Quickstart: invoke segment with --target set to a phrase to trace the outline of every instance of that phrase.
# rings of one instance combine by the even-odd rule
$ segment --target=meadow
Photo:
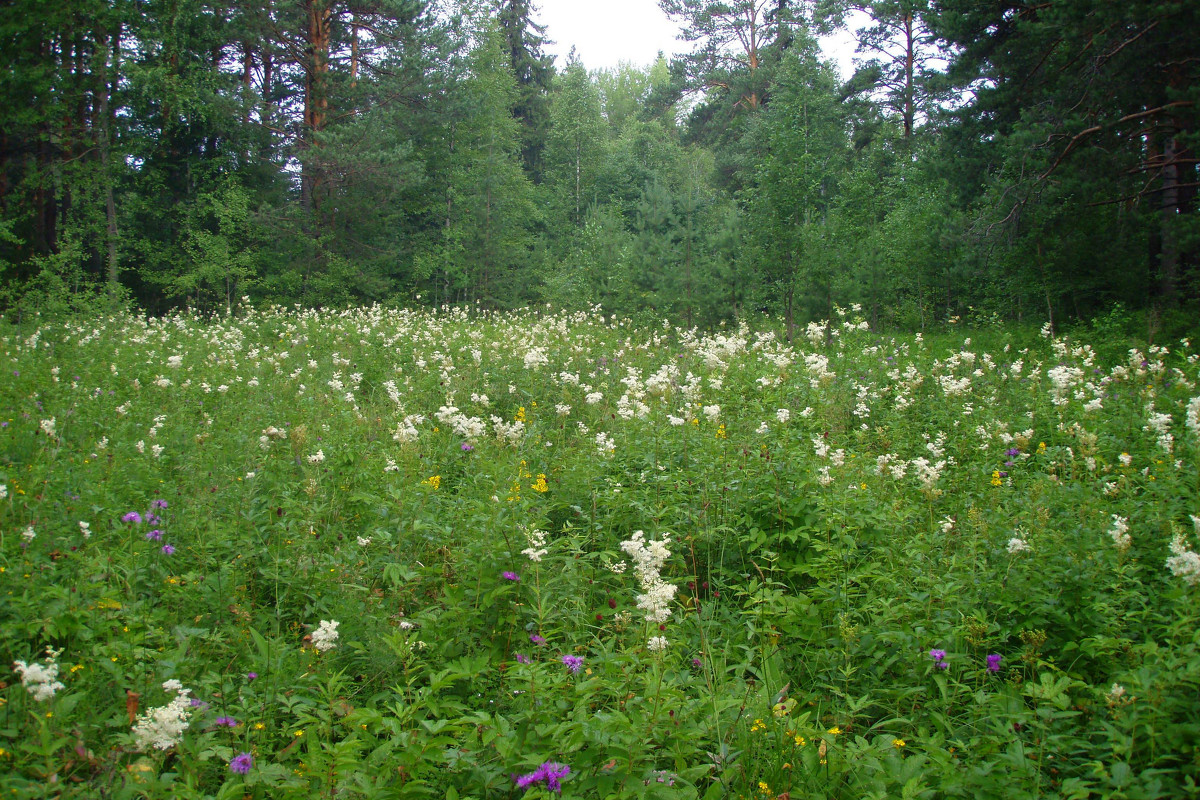
[[[336,311],[244,307],[230,317],[120,315],[0,328],[0,798],[754,798],[1171,798],[1200,796],[1200,358],[1186,340],[1162,345],[961,324],[924,337],[880,335],[848,309],[787,339],[764,320],[707,334],[587,313],[418,311],[377,307]]]

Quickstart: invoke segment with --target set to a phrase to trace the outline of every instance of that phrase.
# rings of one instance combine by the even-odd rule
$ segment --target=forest
[[[255,303],[331,307],[363,304],[590,307],[704,328],[765,311],[793,328],[856,302],[871,325],[911,330],[957,318],[1054,323],[1136,315],[1149,338],[1193,329],[1200,294],[1197,142],[1200,131],[1200,4],[1183,0],[732,0],[658,0],[681,30],[683,56],[595,71],[573,56],[556,67],[533,0],[2,0],[0,18],[0,308],[10,319],[132,305],[156,315],[178,307],[223,314],[248,295]],[[822,57],[817,39],[854,19],[870,19],[858,32],[857,70],[846,80]]]

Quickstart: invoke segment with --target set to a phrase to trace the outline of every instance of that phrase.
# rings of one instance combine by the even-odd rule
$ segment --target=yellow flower
[[[265,729],[265,724],[261,722],[257,722],[253,726],[255,730],[261,730]]]
[[[303,736],[304,734],[304,730],[302,729],[300,730],[295,731],[293,735],[298,738]]]
[[[536,492],[543,493],[548,492],[548,487],[545,474],[539,472],[536,482],[529,487]]]
[[[526,412],[523,406],[519,408],[516,417],[517,420],[522,422],[526,421]]]
[[[906,741],[902,739],[894,738],[892,744],[894,748],[901,749],[906,746]]]
[[[761,719],[755,719],[751,727],[751,732],[756,732],[767,728]]]
[[[842,732],[839,727],[835,725],[826,732],[832,735],[840,735]]]
[[[803,747],[806,746],[806,741],[804,737],[797,734],[794,738],[794,744],[799,747]]]
[[[1003,482],[1001,478],[998,470],[994,470],[992,474],[991,485],[996,486],[1001,486]]]
[[[1039,453],[1043,453],[1046,451],[1047,447],[1044,441],[1038,443],[1038,449]]]
[[[422,483],[429,486],[435,491],[439,489],[441,480],[440,475],[434,475],[424,480]]]
[[[718,427],[715,437],[719,439],[725,439],[727,438],[724,424],[722,422]]]

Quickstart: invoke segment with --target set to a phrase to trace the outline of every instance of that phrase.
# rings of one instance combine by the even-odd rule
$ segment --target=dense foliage
[[[373,308],[334,312],[245,309],[232,318],[110,316],[0,330],[0,670],[0,793],[6,798],[181,798],[634,797],[857,798],[1196,797],[1200,792],[1200,624],[1200,358],[1187,342],[1134,347],[1107,323],[1080,340],[987,328],[898,338],[879,335],[853,313],[805,327],[793,346],[774,330],[643,327],[593,311],[570,314],[423,312]]]
[[[530,0],[286,0],[268,3],[219,0],[5,0],[0,6],[0,305],[11,316],[134,302],[151,311],[228,308],[245,293],[261,301],[325,306],[378,301],[513,308],[533,301],[663,316],[709,328],[755,309],[780,314],[793,326],[829,316],[835,303],[860,302],[873,323],[919,328],[971,310],[1024,321],[1087,319],[1120,305],[1145,315],[1141,333],[1168,340],[1193,327],[1200,290],[1197,161],[1200,6],[1187,0],[959,1],[661,0],[690,50],[675,61],[593,72],[573,57],[556,70],[544,51],[548,36]],[[815,37],[861,20],[858,72],[845,81],[821,58]]]

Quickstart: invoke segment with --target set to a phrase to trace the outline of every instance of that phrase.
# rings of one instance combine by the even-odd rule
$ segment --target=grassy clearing
[[[730,331],[708,336],[579,314],[474,315],[371,309],[335,313],[272,310],[226,319],[112,317],[5,332],[0,407],[0,656],[11,668],[0,691],[0,788],[5,798],[348,798],[562,796],[569,797],[1195,797],[1198,756],[1200,521],[1200,360],[1186,345],[1096,355],[1087,343],[992,330],[931,337],[881,337],[847,315],[788,344],[770,332]]]

